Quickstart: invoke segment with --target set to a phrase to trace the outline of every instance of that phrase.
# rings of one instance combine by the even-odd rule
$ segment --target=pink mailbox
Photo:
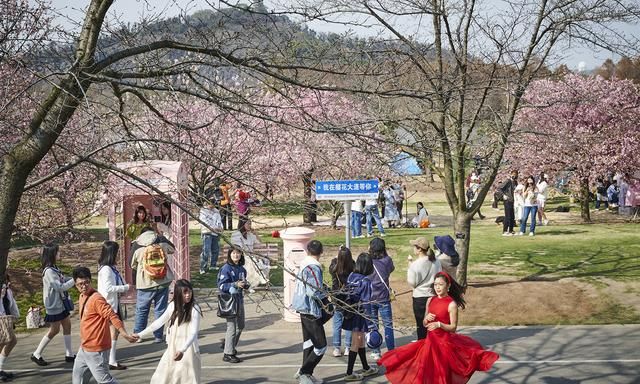
[[[109,204],[108,209],[109,240],[121,240],[119,268],[128,284],[133,283],[132,270],[129,263],[131,256],[130,249],[131,241],[136,240],[126,237],[126,225],[133,218],[136,207],[141,205],[145,207],[149,216],[150,224],[156,229],[161,219],[161,204],[166,201],[171,202],[165,197],[169,197],[183,207],[188,205],[188,172],[183,162],[152,160],[144,161],[118,163],[117,167],[150,185],[152,188],[136,179],[126,175],[112,178],[107,190]],[[190,273],[188,239],[188,214],[176,204],[170,204],[170,221],[165,229],[176,250],[173,255],[171,267],[174,272],[175,279],[190,279]],[[135,302],[136,290],[132,287],[127,294],[121,297],[121,302],[126,303]],[[121,212],[121,219],[116,216],[117,210]]]
[[[300,262],[306,255],[306,244],[314,237],[315,233],[313,229],[302,227],[291,227],[280,231],[280,236],[283,241],[284,266],[286,270],[290,271],[296,275],[299,271]],[[284,320],[291,322],[300,322],[299,315],[289,309],[292,303],[292,299],[296,284],[296,277],[284,271]]]

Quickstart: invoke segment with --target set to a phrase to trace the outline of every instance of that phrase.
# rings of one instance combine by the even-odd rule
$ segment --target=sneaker
[[[0,380],[4,381],[2,382],[12,381],[15,377],[15,375],[14,374],[10,372],[6,372],[2,370],[0,370]]]
[[[384,237],[387,235],[385,233],[381,233],[380,236],[380,237]]]
[[[303,374],[298,377],[298,383],[301,384],[315,384],[312,379],[312,376],[307,374]]]
[[[324,384],[324,380],[322,379],[316,378],[316,377],[312,375],[308,375],[311,379],[314,384]]]
[[[376,366],[371,366],[368,370],[364,370],[360,373],[363,377],[367,377],[377,375],[379,372],[379,368]]]
[[[506,237],[510,236],[513,236],[513,233],[507,232],[505,232],[501,235]]]
[[[76,356],[75,355],[73,356],[65,356],[65,362],[69,363],[73,363],[75,360]]]
[[[363,381],[363,377],[361,374],[353,373],[353,374],[344,376],[344,381],[347,382]]]
[[[199,273],[201,275],[205,274],[206,272],[204,270],[200,270]]]
[[[372,237],[374,235],[371,233],[369,233],[365,236],[368,238]]]
[[[30,358],[33,362],[40,366],[47,366],[49,363],[45,361],[42,357],[37,358],[32,354]]]
[[[339,347],[337,347],[333,349],[333,353],[332,353],[334,357],[341,357],[342,355],[341,351]]]
[[[162,338],[154,338],[154,339],[153,343],[155,344],[159,344],[164,342],[164,339]]]
[[[535,233],[534,232],[530,232],[529,235],[530,237],[535,236]]]
[[[224,362],[235,363],[239,363],[243,361],[234,355],[230,355],[224,354],[223,356],[223,360]]]
[[[524,232],[520,232],[516,233],[516,236],[523,236],[524,234]]]
[[[297,380],[301,377],[300,369],[298,369],[294,375],[293,377],[296,381]]]
[[[543,221],[543,225],[546,226],[548,225],[549,221],[550,220],[546,219]]]
[[[347,349],[346,347],[343,355],[345,356],[348,356],[350,351],[350,348],[347,347]]]
[[[544,222],[540,221],[536,223],[537,226],[541,226],[544,224],[542,223]]]
[[[373,352],[370,354],[370,358],[374,361],[378,361],[381,357],[380,353],[378,352]]]

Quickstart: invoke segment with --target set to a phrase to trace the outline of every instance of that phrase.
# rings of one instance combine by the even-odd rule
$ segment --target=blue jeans
[[[520,230],[521,233],[525,233],[526,226],[529,215],[531,216],[530,230],[529,228],[530,233],[535,233],[536,221],[536,217],[538,206],[523,206],[523,215],[521,219]]]
[[[372,236],[373,232],[372,219],[374,219],[377,225],[378,231],[382,234],[384,234],[384,230],[382,226],[382,222],[380,218],[378,210],[377,205],[370,205],[365,207],[366,220],[367,228],[367,233]]]
[[[343,313],[335,310],[333,318],[333,347],[341,347],[341,334],[342,328],[341,328],[343,320]],[[351,346],[352,332],[345,330],[345,345],[348,349]]]
[[[392,314],[392,310],[391,303],[388,301],[384,302],[376,303],[371,303],[372,311],[372,316],[374,324],[378,325],[378,312],[381,318],[384,329],[384,339],[386,346],[388,350],[393,350],[395,347],[395,341],[394,336]],[[376,349],[371,352],[380,353],[380,349]]]
[[[200,271],[207,271],[209,268],[209,264],[211,268],[216,267],[219,255],[220,250],[219,243],[219,236],[207,233],[201,235],[203,245],[202,250],[200,257]]]
[[[156,320],[163,314],[167,307],[169,291],[169,287],[164,287],[158,289],[144,290],[138,289],[137,292],[136,307],[135,320],[133,332],[138,333],[145,329],[147,326],[151,303],[154,302],[154,315]],[[153,332],[154,336],[158,339],[162,339],[163,335],[163,326],[157,330]]]
[[[351,214],[351,229],[352,237],[361,236],[362,234],[362,216],[363,216],[362,212],[358,211],[352,211]]]

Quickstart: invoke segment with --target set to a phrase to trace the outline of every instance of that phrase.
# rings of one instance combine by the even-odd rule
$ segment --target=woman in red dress
[[[497,353],[485,350],[479,343],[469,337],[456,333],[459,307],[464,309],[465,305],[460,285],[445,272],[437,272],[434,281],[434,289],[437,295],[428,300],[424,323],[428,330],[427,338],[387,352],[377,363],[386,368],[386,376],[390,383],[397,384],[460,384],[467,383],[474,372],[478,370],[487,372],[499,357]]]

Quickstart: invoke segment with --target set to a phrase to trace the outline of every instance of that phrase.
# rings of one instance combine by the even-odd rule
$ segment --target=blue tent
[[[401,152],[394,157],[390,165],[394,172],[400,175],[419,175],[424,174],[418,165],[417,161],[414,157],[407,153]]]

